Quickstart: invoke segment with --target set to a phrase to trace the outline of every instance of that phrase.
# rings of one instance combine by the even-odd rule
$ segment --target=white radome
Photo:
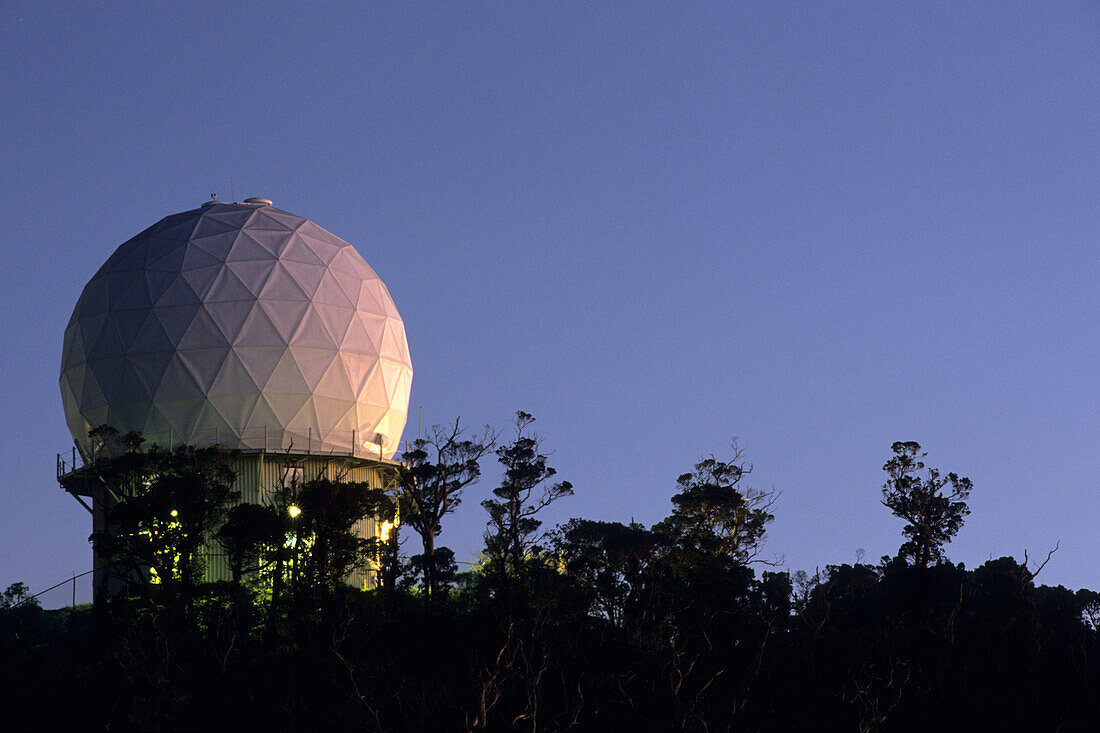
[[[123,433],[140,430],[149,442],[165,446],[219,444],[227,448],[393,456],[406,423],[412,371],[403,323],[386,287],[354,247],[310,221],[273,207],[264,198],[233,204],[211,202],[195,210],[169,216],[120,246],[85,287],[65,331],[60,384],[67,424],[81,452],[90,455],[89,429],[107,424]]]

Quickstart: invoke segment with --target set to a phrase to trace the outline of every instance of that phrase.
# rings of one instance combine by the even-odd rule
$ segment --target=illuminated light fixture
[[[299,516],[302,510],[296,505],[292,505],[288,507],[288,513],[291,518],[295,518]]]
[[[173,518],[178,517],[178,510],[174,509],[170,511],[170,516],[175,517]]]

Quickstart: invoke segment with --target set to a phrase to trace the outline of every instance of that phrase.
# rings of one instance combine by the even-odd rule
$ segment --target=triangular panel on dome
[[[282,229],[286,231],[292,231],[303,222],[303,218],[273,207],[266,206],[256,210],[250,223],[250,228],[254,227],[262,229]]]
[[[326,232],[322,234],[316,232],[311,233],[300,228],[296,233],[295,238],[303,245],[312,251],[325,265],[330,265],[343,249],[351,246]]]
[[[163,327],[158,316],[154,310],[147,310],[144,319],[133,319],[140,326],[131,340],[126,353],[131,356],[146,354],[152,352],[169,352],[174,350],[175,346]]]
[[[73,318],[65,328],[62,355],[62,370],[78,362],[83,362],[85,358],[84,335],[85,331],[81,328],[80,319]]]
[[[350,419],[345,419],[353,411],[355,402],[347,400],[315,395],[312,400],[317,417],[318,437],[323,440],[330,439],[350,447],[352,426]]]
[[[194,442],[193,437],[194,428],[198,414],[207,401],[204,397],[199,399],[164,401],[160,400],[154,404],[154,409],[149,416],[147,425],[163,421],[167,426],[167,430],[156,434],[146,436],[149,440],[165,447],[175,447]],[[160,415],[159,420],[156,413]]]
[[[310,431],[307,429],[312,429],[312,436],[315,441],[319,441],[320,437],[319,422],[316,403],[313,397],[309,397],[301,406],[298,411],[288,425],[289,428],[301,434],[308,435]]]
[[[106,393],[109,403],[113,405],[124,403],[137,402],[147,403],[151,401],[157,385],[155,380],[150,385],[147,374],[139,373],[132,360],[124,359],[119,366],[117,378]]]
[[[144,269],[149,245],[153,240],[146,239],[140,242],[134,242],[124,250],[120,247],[115,256],[111,258],[111,272],[139,272]]]
[[[167,446],[170,429],[174,429],[164,414],[160,403],[153,403],[146,418],[142,436],[146,438],[146,446],[154,444]],[[174,442],[175,446],[179,444],[178,438]]]
[[[376,359],[372,369],[361,377],[357,397],[357,402],[374,405],[385,406],[389,404],[387,387],[381,365]]]
[[[190,248],[197,248],[202,250],[221,261],[225,261],[240,231],[233,231],[200,238],[190,240]]]
[[[171,253],[179,250],[186,243],[176,240],[157,236],[144,241],[142,249],[144,250],[142,261],[136,269],[144,271],[149,269],[149,263],[160,259]]]
[[[70,413],[70,406],[78,411],[81,406],[81,400],[86,390],[86,378],[89,369],[82,364],[73,368],[63,371],[59,380],[66,414]],[[88,392],[94,385],[88,384]]]
[[[374,346],[374,354],[382,354],[382,337],[385,335],[388,318],[371,313],[361,309],[357,309],[355,313],[359,313],[359,318],[363,321],[363,325]]]
[[[411,367],[411,360],[404,323],[398,319],[390,319],[390,327],[399,350],[401,356],[400,360]]]
[[[378,286],[378,280],[364,280],[360,282],[359,294],[357,300],[357,305],[358,309],[371,313],[381,315],[389,315],[385,301],[381,296],[382,291]]]
[[[155,306],[197,305],[200,299],[184,274],[177,274],[172,281],[155,301]]]
[[[261,394],[257,396],[256,402],[251,413],[248,417],[246,423],[250,428],[255,429],[267,428],[270,432],[282,425],[275,412],[269,403],[266,396]]]
[[[254,301],[256,297],[228,265],[220,268],[206,293],[204,298],[204,302],[247,301]]]
[[[370,374],[377,366],[377,357],[369,355],[359,354],[342,349],[338,354],[338,358],[344,369],[353,392],[357,396],[362,392]]]
[[[290,426],[293,419],[300,411],[305,402],[309,399],[307,394],[291,394],[264,392],[264,398],[277,418],[277,424],[269,427],[273,429],[285,429]]]
[[[79,386],[73,381],[67,378],[63,375],[59,382],[62,400],[63,411],[66,416],[71,415],[79,411],[79,403],[77,395],[79,394]],[[84,382],[81,376],[80,383]]]
[[[357,309],[357,320],[362,327],[361,331],[352,324],[349,324],[349,331],[345,337],[344,348],[378,356],[381,352],[383,336],[387,321],[385,317]]]
[[[79,409],[84,412],[94,408],[106,406],[107,399],[93,371],[87,365],[75,368],[68,373],[72,375],[72,384],[76,384],[79,378],[80,391],[75,393]]]
[[[356,298],[350,298],[331,270],[326,270],[317,284],[313,299],[315,303],[353,309],[356,307]]]
[[[411,388],[411,371],[403,367],[399,376],[391,401],[391,405],[398,407],[403,407],[407,405],[409,401]]]
[[[311,305],[306,301],[271,301],[261,300],[259,304],[278,331],[285,343],[289,343],[294,336],[305,317]]]
[[[322,398],[328,400],[324,408],[327,414],[326,423],[328,431],[325,436],[329,439],[335,439],[350,446],[353,431],[358,432],[359,428],[357,417],[356,402],[349,400],[340,400],[329,398]]]
[[[377,280],[378,276],[373,270],[365,261],[362,256],[354,247],[348,246],[341,251],[338,257],[332,261],[331,266],[335,269],[355,274],[364,280]]]
[[[263,388],[264,393],[281,394],[295,394],[305,396],[311,392],[311,388],[289,348],[282,356]]]
[[[108,405],[103,405],[91,408],[82,408],[83,424],[81,434],[83,445],[88,445],[88,432],[93,429],[105,425],[109,425],[110,411]]]
[[[169,217],[162,221],[162,226],[158,227],[157,232],[157,236],[166,239],[187,241],[191,236],[200,217],[187,214],[182,214],[175,217]]]
[[[205,296],[221,272],[227,266],[223,263],[218,263],[214,265],[187,270],[182,273],[182,277],[194,293],[198,296],[200,300],[205,298]]]
[[[239,343],[231,347],[247,370],[253,382],[263,389],[269,381],[277,365],[286,353],[287,347],[282,345],[278,346],[264,346],[242,345]]]
[[[71,329],[79,333],[83,350],[73,355],[81,361],[88,359],[88,353],[97,341],[100,333],[105,327],[110,316],[106,312],[74,319],[67,328],[66,333]]]
[[[395,398],[402,383],[403,379],[403,372],[405,368],[402,364],[383,360],[380,363],[386,388],[386,400],[388,404],[392,405],[396,404]]]
[[[214,436],[224,442],[231,437],[242,437],[249,420],[260,397],[258,393],[238,394],[214,395],[209,398],[209,403],[233,433],[229,435]]]
[[[115,394],[116,386],[119,380],[125,359],[119,356],[109,358],[97,359],[88,362],[87,366],[99,389],[97,397],[101,394],[105,403],[109,404]],[[85,378],[87,384],[87,374]]]
[[[215,349],[228,348],[229,340],[222,332],[205,305],[201,305],[195,312],[191,323],[177,345],[181,350],[202,349]]]
[[[199,220],[190,237],[191,241],[227,234],[232,235],[239,231],[243,223],[243,218],[230,212],[229,215],[209,213],[202,216]]]
[[[244,301],[239,300],[227,302],[207,302],[205,307],[215,323],[229,342],[234,343],[239,339],[239,335],[246,320],[255,306],[255,301],[250,300]]]
[[[108,282],[105,275],[97,274],[86,285],[79,299],[75,315],[82,318],[105,313],[109,310],[109,299]]]
[[[314,390],[314,394],[349,401],[354,401],[356,393],[349,379],[342,359],[338,357],[332,361]]]
[[[311,393],[319,383],[332,362],[336,360],[338,352],[334,349],[323,349],[298,346],[292,346],[288,351],[297,364]]]
[[[226,258],[227,261],[248,261],[277,259],[277,254],[266,247],[253,236],[249,230],[242,230],[237,236]]]
[[[336,270],[329,269],[319,288],[329,289],[335,286],[344,297],[344,299],[352,308],[357,306],[361,280],[353,274],[348,273]]]
[[[283,261],[283,265],[305,293],[310,295],[311,299],[316,301],[318,294],[318,289],[326,272],[326,268],[322,265],[309,264],[298,262],[291,262]]]
[[[149,298],[149,303],[154,304],[162,297],[170,286],[179,279],[178,273],[151,270],[147,270],[143,272],[147,287],[147,291]]]
[[[202,248],[188,245],[184,251],[181,271],[186,272],[201,268],[223,265],[224,259]]]
[[[122,313],[114,318],[115,325],[117,329],[120,343],[125,353],[129,352],[135,339],[142,327],[145,317],[152,314],[152,309],[136,309]]]
[[[62,370],[60,377],[59,382],[61,388],[63,401],[67,407],[70,402],[75,406],[79,406],[78,396],[82,395],[87,367],[83,363],[78,366]]]
[[[293,276],[288,272],[286,263],[278,262],[268,277],[258,296],[264,300],[293,301],[309,301],[309,296]]]
[[[290,236],[290,232],[285,229],[258,228],[254,223],[248,226],[247,233],[258,244],[271,254],[272,257],[279,258],[285,260],[284,250],[287,242]]]
[[[396,362],[408,362],[407,346],[401,324],[393,319],[388,319],[383,334],[380,355],[383,359],[390,359]]]
[[[189,305],[167,306],[157,306],[153,310],[168,337],[173,343],[178,345],[185,335],[201,305],[197,302]]]
[[[213,348],[181,349],[178,353],[180,359],[191,375],[203,394],[208,394],[230,350],[228,346],[224,348]]]
[[[142,244],[147,236],[153,236],[152,227],[141,234],[124,242],[109,256],[102,269],[104,271],[111,271],[115,265],[120,263],[126,258],[133,254],[134,250]]]
[[[258,394],[261,390],[261,386],[256,383],[236,352],[231,349],[222,363],[207,394],[213,396],[248,394]]]
[[[130,273],[129,277],[124,279],[120,278],[114,279],[111,294],[111,312],[151,307],[152,303],[146,279],[143,272],[138,273]]]
[[[213,402],[207,400],[199,409],[196,419],[187,436],[189,443],[194,444],[209,445],[220,439],[222,435],[235,438],[235,434],[229,422]]]
[[[88,361],[116,357],[124,353],[124,348],[121,342],[113,313],[105,319],[94,340],[85,340],[85,347],[87,351],[87,357]]]
[[[355,407],[359,447],[367,447],[377,450],[372,441],[376,432],[383,432],[387,426],[385,418],[388,411],[386,407],[357,401]]]
[[[277,264],[277,260],[255,260],[251,261],[241,261],[226,264],[256,298],[260,295]]]
[[[284,333],[271,317],[262,303],[256,302],[252,306],[248,315],[234,342],[238,346],[242,345],[252,347],[286,347],[292,328],[289,333]],[[305,310],[305,304],[301,304],[301,311]],[[276,309],[277,313],[284,309]]]
[[[128,271],[112,269],[108,269],[105,274],[106,278],[109,305],[109,309],[114,310],[118,309],[120,300],[132,286],[134,282],[135,274],[133,271]]]
[[[310,246],[298,235],[294,234],[285,236],[284,248],[280,258],[285,261],[313,265],[327,268],[327,262]],[[338,251],[338,247],[322,248],[322,252],[330,252],[334,255]]]
[[[166,370],[171,362],[176,356],[174,350],[166,350],[162,351],[153,351],[141,354],[138,358],[128,356],[128,363],[132,365],[141,381],[146,385],[151,398],[155,398],[165,377]]]
[[[191,370],[184,361],[182,355],[175,353],[165,367],[162,377],[156,391],[155,398],[158,404],[170,402],[205,399],[205,391]]]
[[[121,435],[134,431],[144,433],[148,417],[152,407],[150,403],[146,401],[140,402],[113,402],[110,407],[108,422],[113,427],[117,429]]]
[[[292,346],[332,350],[336,349],[342,334],[333,334],[329,329],[328,325],[318,312],[318,308],[310,304],[294,333],[290,342]]]
[[[276,225],[281,225],[289,229],[293,229],[299,226],[305,219],[273,206],[263,206],[256,209],[251,219],[259,226],[266,228]]]
[[[359,321],[357,310],[351,308],[328,305],[315,305],[315,311],[324,323],[328,332],[332,335],[335,343],[339,346],[344,342],[352,321]]]
[[[176,242],[172,247],[159,250],[151,250],[146,253],[145,271],[167,272],[175,274],[181,271],[188,249],[186,242]]]

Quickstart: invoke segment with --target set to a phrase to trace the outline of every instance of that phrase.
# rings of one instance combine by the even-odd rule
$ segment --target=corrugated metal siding
[[[387,480],[379,466],[365,463],[361,460],[336,457],[263,453],[239,454],[231,463],[237,476],[234,488],[241,493],[241,503],[270,504],[273,500],[273,494],[282,488],[288,479],[288,468],[301,469],[298,481],[309,481],[324,475],[332,479],[353,482],[365,482],[374,488],[393,488],[386,485]],[[226,556],[214,541],[207,549],[207,565],[205,579],[209,582],[232,579]],[[373,588],[376,583],[376,571],[371,569],[353,571],[348,578],[349,584],[362,589]],[[377,523],[373,517],[365,517],[355,525],[356,534],[363,538],[374,538],[377,533]]]

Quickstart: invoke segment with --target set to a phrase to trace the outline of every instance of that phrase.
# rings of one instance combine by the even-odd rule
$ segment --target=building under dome
[[[105,424],[124,434],[134,430],[161,447],[216,445],[240,451],[234,466],[243,501],[261,503],[267,493],[278,490],[289,474],[306,481],[322,473],[382,485],[406,423],[412,371],[404,326],[388,290],[354,247],[312,222],[274,207],[269,199],[252,198],[239,203],[208,202],[196,209],[168,216],[118,247],[84,288],[65,331],[60,380],[65,416],[76,447],[58,460],[59,481],[73,494],[90,498],[95,530],[103,530],[107,498],[96,493],[84,473],[96,450],[88,431]],[[213,550],[207,570],[211,580],[228,576]],[[368,519],[359,530],[367,537],[375,533],[374,522]],[[97,557],[97,595],[106,578]]]

